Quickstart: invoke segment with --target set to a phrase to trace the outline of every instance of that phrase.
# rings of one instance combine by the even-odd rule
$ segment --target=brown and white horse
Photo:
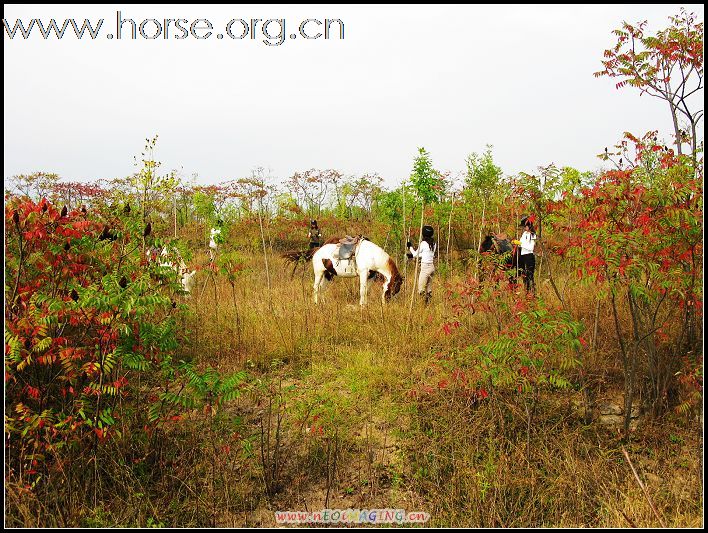
[[[311,257],[314,273],[314,301],[318,304],[320,290],[324,288],[325,282],[330,281],[336,276],[350,278],[359,277],[360,283],[360,306],[366,305],[368,290],[368,282],[374,279],[377,273],[384,277],[382,298],[384,302],[399,292],[403,281],[395,263],[387,253],[381,248],[367,239],[362,239],[357,243],[353,253],[351,259],[340,259],[337,254],[339,247],[336,243],[337,239],[330,239],[328,243],[312,251],[302,252],[291,252],[282,256],[289,261],[296,261]]]

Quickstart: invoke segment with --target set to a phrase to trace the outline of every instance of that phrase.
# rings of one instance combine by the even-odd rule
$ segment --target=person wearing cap
[[[523,216],[520,222],[520,227],[524,228],[522,235],[519,240],[511,241],[520,247],[518,267],[521,271],[525,287],[527,291],[535,292],[535,284],[534,280],[535,266],[535,257],[534,252],[535,242],[537,238],[533,222],[533,216]]]
[[[420,257],[421,268],[418,280],[418,294],[424,296],[426,305],[428,304],[432,296],[432,278],[435,272],[433,259],[436,251],[436,245],[433,238],[434,231],[432,226],[423,226],[422,231],[422,240],[417,250],[413,249],[411,241],[407,241],[407,247],[410,251],[407,255],[409,258]]]
[[[317,248],[320,246],[321,233],[316,220],[311,220],[309,234],[308,232],[308,237],[310,241],[309,245],[310,249]]]

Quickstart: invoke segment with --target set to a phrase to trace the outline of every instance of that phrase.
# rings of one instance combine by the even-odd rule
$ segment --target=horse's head
[[[385,299],[388,300],[399,292],[403,283],[404,278],[400,274],[398,270],[394,261],[389,257],[388,260],[388,269],[390,276],[390,280],[388,286],[384,295]]]
[[[386,300],[388,300],[399,292],[403,284],[404,278],[398,274],[397,274],[392,277],[390,282],[385,293]]]
[[[484,252],[494,251],[494,239],[492,235],[486,235],[486,236],[480,245],[479,250],[480,253],[486,253]]]

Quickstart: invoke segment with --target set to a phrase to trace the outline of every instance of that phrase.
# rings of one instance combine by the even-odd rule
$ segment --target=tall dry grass
[[[266,287],[261,257],[251,256],[245,273],[234,288],[201,272],[199,293],[194,299],[195,357],[226,370],[247,367],[266,386],[253,401],[262,406],[264,397],[280,397],[282,421],[281,447],[292,457],[282,474],[282,488],[261,503],[261,508],[361,507],[401,507],[429,511],[434,525],[483,527],[558,526],[614,527],[651,526],[659,523],[621,454],[619,435],[615,428],[583,423],[580,391],[548,392],[541,397],[528,443],[522,403],[512,395],[487,403],[472,403],[452,388],[428,398],[412,397],[411,392],[430,377],[430,368],[440,354],[457,351],[488,333],[490,324],[482,315],[457,314],[444,289],[465,281],[461,267],[435,278],[435,299],[427,308],[416,296],[413,317],[408,321],[408,302],[413,283],[410,267],[403,291],[388,304],[381,303],[381,285],[372,285],[367,308],[358,308],[358,280],[337,279],[326,289],[324,302],[316,307],[312,300],[312,275],[309,265],[294,272],[276,260],[271,262],[275,280],[270,291]],[[669,525],[694,526],[701,522],[700,433],[681,419],[667,415],[660,423],[648,423],[635,434],[631,452],[639,463],[660,514]],[[598,309],[592,288],[580,285],[561,273],[554,273],[556,285],[568,308],[592,331],[593,350],[586,354],[584,369],[595,401],[621,392],[621,371],[613,342],[610,311],[605,305]],[[300,422],[309,423],[316,412],[326,412],[329,424],[324,437],[314,440],[301,432]],[[562,306],[544,271],[537,272],[538,296],[559,310]],[[464,334],[444,335],[440,325],[451,320],[462,321]],[[259,523],[272,524],[272,516],[265,514]],[[671,481],[680,477],[680,487]]]
[[[186,300],[192,312],[182,326],[188,342],[180,347],[180,355],[224,371],[247,369],[252,377],[246,394],[215,412],[195,412],[155,436],[149,457],[127,456],[125,449],[105,450],[99,493],[57,478],[51,499],[31,500],[19,487],[7,485],[8,525],[21,526],[272,526],[277,509],[316,510],[326,508],[399,508],[429,512],[433,526],[502,527],[648,527],[660,524],[622,455],[617,429],[583,421],[580,391],[545,392],[540,396],[529,435],[522,400],[506,391],[485,402],[473,401],[454,385],[424,396],[412,393],[433,378],[441,354],[454,353],[489,335],[491,321],[482,314],[457,313],[445,289],[465,280],[461,265],[434,279],[434,299],[427,308],[416,296],[412,318],[408,321],[408,303],[414,280],[409,266],[404,291],[384,306],[379,285],[372,285],[367,308],[358,307],[358,280],[336,279],[326,290],[323,304],[313,304],[311,267],[293,270],[271,255],[271,289],[267,288],[263,256],[244,254],[244,267],[233,286],[222,276],[200,269],[194,294]],[[659,513],[668,526],[695,527],[702,525],[701,433],[688,420],[670,415],[642,426],[626,446]],[[596,401],[621,391],[621,375],[612,338],[609,310],[601,306],[593,348],[582,362]],[[557,287],[572,313],[593,329],[597,310],[594,292],[555,272]],[[543,270],[537,273],[538,295],[554,308],[562,307]],[[455,335],[446,335],[441,325],[456,319],[462,324]],[[208,258],[197,254],[193,263],[208,264]],[[577,382],[575,369],[568,376]]]

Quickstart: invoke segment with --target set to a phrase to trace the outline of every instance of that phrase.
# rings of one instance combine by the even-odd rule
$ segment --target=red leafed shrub
[[[170,294],[177,288],[176,280],[170,281],[151,265],[140,264],[143,254],[142,220],[108,212],[59,209],[48,202],[10,196],[5,209],[6,238],[5,253],[6,300],[5,319],[6,454],[9,458],[10,478],[21,478],[34,470],[34,484],[51,470],[65,453],[75,459],[100,445],[123,437],[122,432],[159,424],[173,414],[170,408],[180,403],[157,385],[174,380],[177,370],[190,369],[172,359],[177,348],[176,317],[182,310],[172,307]],[[156,402],[149,402],[150,391],[156,391]]]
[[[582,279],[594,284],[609,297],[625,375],[627,402],[636,393],[639,368],[646,368],[650,383],[647,392],[656,415],[668,408],[673,390],[677,389],[675,376],[681,368],[680,354],[690,353],[696,366],[700,352],[700,322],[702,314],[702,293],[701,266],[703,250],[702,227],[703,210],[701,173],[687,156],[674,157],[672,149],[656,145],[656,132],[651,132],[640,139],[630,134],[617,146],[627,166],[602,173],[592,187],[583,188],[578,194],[567,196],[563,205],[554,212],[553,228],[557,234],[565,236],[564,255]],[[629,327],[622,324],[624,313],[629,313]]]

